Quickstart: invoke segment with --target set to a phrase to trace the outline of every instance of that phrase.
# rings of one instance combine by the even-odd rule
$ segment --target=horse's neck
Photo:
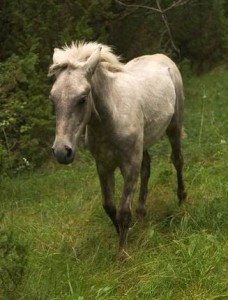
[[[105,120],[103,119],[109,118],[112,113],[113,109],[113,104],[110,95],[112,87],[112,78],[110,78],[103,68],[98,66],[98,67],[93,77],[92,82],[92,93],[94,104],[95,116],[99,115],[100,120]]]

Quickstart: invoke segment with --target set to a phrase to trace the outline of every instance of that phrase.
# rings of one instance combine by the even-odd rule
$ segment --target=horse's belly
[[[150,147],[156,143],[165,133],[168,126],[171,120],[171,116],[170,118],[166,120],[167,121],[163,123],[162,126],[157,126],[156,128],[156,124],[151,123],[151,124],[147,126],[144,130],[144,149],[146,149]]]
[[[151,92],[151,96],[144,100],[143,110],[144,118],[144,149],[148,148],[154,144],[164,135],[169,124],[174,114],[175,109],[175,105],[176,99],[175,90],[172,82],[166,78],[165,84],[164,82],[163,86],[166,88],[162,88],[162,85],[160,87],[158,80],[156,87]],[[160,84],[162,83],[163,77],[160,77]]]

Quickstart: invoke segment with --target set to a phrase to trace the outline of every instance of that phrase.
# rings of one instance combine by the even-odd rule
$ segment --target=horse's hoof
[[[133,258],[123,249],[121,249],[120,251],[119,249],[118,255],[117,257],[119,261],[125,262]]]

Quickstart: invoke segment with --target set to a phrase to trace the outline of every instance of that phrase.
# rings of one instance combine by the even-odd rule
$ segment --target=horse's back
[[[176,67],[175,63],[167,56],[163,54],[157,53],[159,54],[147,55],[137,57],[128,62],[125,66],[125,68],[129,70],[132,69],[139,67],[141,68],[149,65],[152,64],[155,66],[157,65],[159,68],[159,66],[168,67]]]
[[[135,74],[140,80],[140,77],[146,77],[146,79],[151,80],[152,84],[156,78],[165,83],[163,84],[166,85],[166,80],[169,81],[171,77],[171,79],[175,85],[176,84],[178,80],[178,84],[182,85],[182,80],[181,75],[175,63],[167,56],[163,54],[155,54],[153,55],[146,55],[139,57],[136,58],[128,62],[125,66],[125,70],[130,73]]]

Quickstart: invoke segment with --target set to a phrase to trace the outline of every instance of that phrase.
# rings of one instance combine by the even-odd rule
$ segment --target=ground
[[[199,300],[228,299],[228,170],[227,166],[228,142],[228,108],[227,104],[228,90],[228,72],[221,67],[210,73],[199,77],[189,75],[184,77],[186,98],[185,121],[186,136],[183,140],[185,163],[184,174],[188,195],[187,203],[180,208],[176,196],[176,182],[175,171],[169,159],[170,150],[167,140],[163,140],[150,151],[152,156],[150,185],[147,203],[147,215],[144,221],[138,223],[135,217],[128,238],[128,253],[130,257],[129,261],[121,262],[116,258],[118,242],[118,238],[112,225],[102,209],[100,189],[93,159],[85,150],[81,150],[75,163],[69,166],[58,166],[54,161],[37,171],[30,171],[12,178],[0,177],[1,192],[0,199],[0,299],[73,299],[78,300],[99,299],[141,299],[188,299]],[[116,202],[120,195],[122,183],[121,176],[117,173]]]

